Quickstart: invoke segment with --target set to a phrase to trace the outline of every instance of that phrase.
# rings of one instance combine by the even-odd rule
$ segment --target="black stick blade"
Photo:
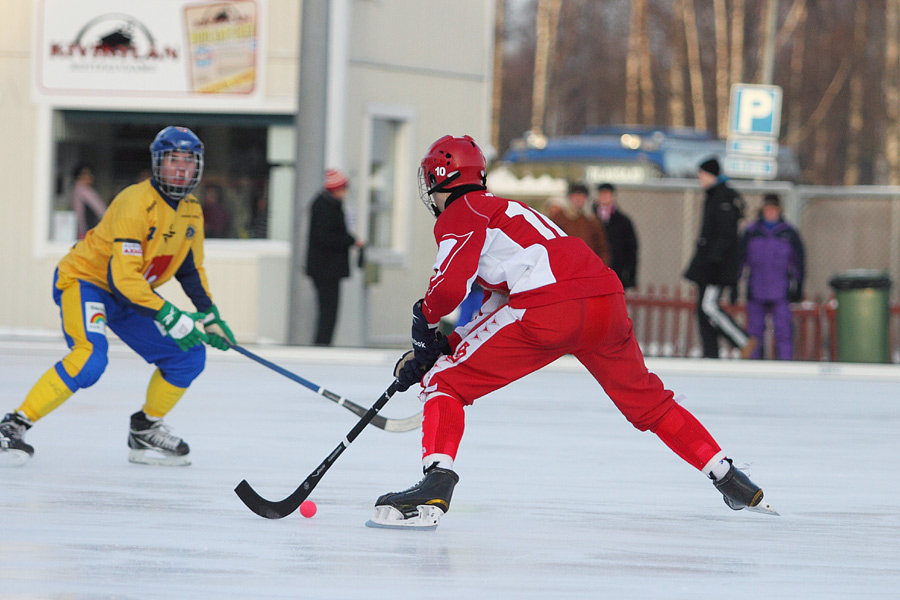
[[[309,492],[302,486],[287,498],[279,502],[271,502],[261,497],[250,485],[246,480],[242,480],[234,490],[236,494],[249,509],[260,516],[269,519],[280,519],[289,515],[298,509],[300,505],[308,496]]]
[[[290,496],[279,502],[271,502],[261,497],[254,491],[246,480],[242,480],[236,487],[234,491],[246,506],[259,516],[270,519],[280,519],[294,512],[310,494],[328,470],[347,447],[371,421],[397,390],[400,384],[396,378],[375,403],[366,412],[344,439],[320,465],[301,484]]]

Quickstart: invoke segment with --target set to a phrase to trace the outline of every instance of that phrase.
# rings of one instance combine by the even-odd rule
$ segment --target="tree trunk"
[[[502,105],[503,59],[504,21],[504,0],[495,0],[495,15],[493,55],[493,80],[491,116],[491,137],[490,142],[496,152],[500,150],[500,117]]]
[[[647,17],[646,4],[641,8],[640,39],[640,57],[639,61],[642,104],[643,113],[642,118],[642,122],[650,125],[654,125],[656,120],[654,103],[655,99],[654,88],[652,77],[652,59],[647,28]],[[637,0],[644,4],[646,0]]]
[[[628,40],[628,50],[626,60],[626,123],[631,124],[639,124],[640,64],[640,41],[646,0],[636,0],[632,3],[629,35]]]
[[[744,30],[745,12],[745,4],[744,0],[733,0],[732,19],[731,54],[730,83],[743,83],[743,78]]]
[[[790,66],[791,76],[789,84],[786,138],[791,138],[798,134],[801,125],[802,105],[803,75],[807,10],[805,4],[801,4],[799,15],[794,37]]]
[[[863,123],[862,107],[863,101],[863,90],[864,64],[865,48],[867,40],[866,27],[868,15],[866,2],[857,2],[855,8],[855,19],[853,48],[853,54],[856,59],[856,68],[852,70],[850,82],[850,91],[848,123],[848,142],[845,175],[844,173],[844,185],[856,185],[859,181],[859,171],[860,139]]]
[[[684,10],[684,24],[690,77],[692,101],[694,116],[694,127],[700,130],[707,130],[706,111],[704,101],[702,68],[700,62],[699,42],[694,9],[694,0],[684,0],[683,4]]]
[[[684,0],[674,0],[672,8],[672,41],[669,56],[670,60],[669,67],[669,79],[670,87],[669,102],[670,124],[675,127],[684,127],[686,122],[685,113],[685,91],[683,73],[684,30],[683,19],[683,9],[682,4]]]
[[[552,50],[556,37],[555,32],[557,19],[561,0],[539,0],[536,22],[536,42],[532,107],[531,132],[537,135],[542,135],[546,106],[547,86]]]
[[[900,0],[886,0],[885,29],[885,62],[884,93],[886,109],[886,120],[885,157],[887,164],[888,185],[900,185],[900,57],[900,48],[898,48],[898,37],[900,37]]]
[[[813,144],[814,148],[812,169],[814,174],[825,174],[827,165],[828,154],[829,129],[825,127],[816,127],[813,139]],[[820,176],[814,179],[817,183],[827,185],[831,183]]]
[[[728,44],[728,18],[726,13],[725,0],[714,0],[715,31],[716,49],[716,118],[717,134],[719,138],[727,137],[727,124],[729,99],[728,78],[728,65],[729,61]]]
[[[826,117],[845,82],[849,73],[852,62],[851,57],[846,53],[828,87],[822,95],[818,105],[808,118],[805,124],[793,132],[785,139],[788,145],[796,144],[804,140],[812,130],[826,129],[820,126]]]
[[[795,0],[788,14],[782,27],[778,32],[775,43],[777,49],[786,44],[788,40],[792,37],[796,29],[805,18],[806,10],[806,0]]]

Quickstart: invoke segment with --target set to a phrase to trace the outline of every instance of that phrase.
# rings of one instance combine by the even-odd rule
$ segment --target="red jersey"
[[[498,197],[486,191],[474,191],[459,197],[444,210],[436,221],[434,232],[439,249],[432,276],[423,304],[423,312],[429,323],[436,323],[460,305],[475,282],[488,292],[503,294],[512,308],[531,308],[576,299],[624,292],[619,277],[580,239],[568,236],[548,218],[522,203]]]

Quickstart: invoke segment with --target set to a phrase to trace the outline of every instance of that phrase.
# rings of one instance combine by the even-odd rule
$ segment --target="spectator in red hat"
[[[313,281],[317,294],[318,312],[315,345],[331,346],[338,311],[341,279],[349,277],[349,249],[353,246],[363,248],[363,242],[350,233],[347,228],[343,204],[349,185],[346,175],[336,169],[328,169],[325,173],[324,187],[313,200],[310,211],[309,236],[306,273]]]

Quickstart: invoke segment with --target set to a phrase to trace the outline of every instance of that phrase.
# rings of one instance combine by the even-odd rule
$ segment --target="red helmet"
[[[447,192],[455,188],[466,185],[485,186],[486,164],[483,154],[471,136],[454,137],[447,135],[433,143],[422,159],[419,171],[419,190],[422,201],[436,217],[439,213],[431,195],[436,192]]]

